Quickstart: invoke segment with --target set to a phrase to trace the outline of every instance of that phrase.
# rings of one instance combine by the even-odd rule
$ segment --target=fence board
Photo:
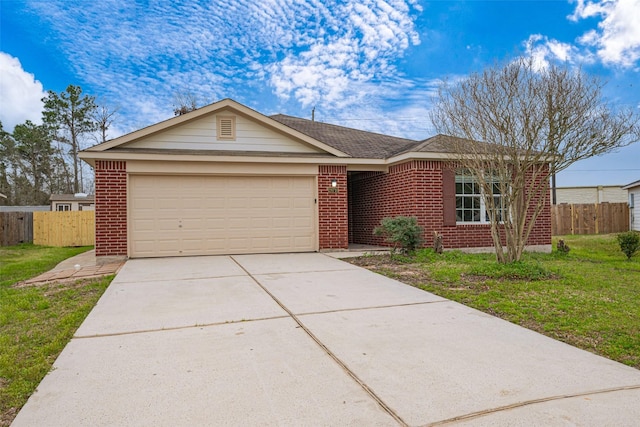
[[[69,246],[85,246],[94,245],[95,239],[95,211],[69,211],[63,212],[53,211],[51,212],[33,212],[33,241],[35,245],[56,246],[60,247]]]
[[[22,243],[29,243],[33,241],[33,217],[32,212],[0,212],[0,246],[10,246]]]
[[[552,206],[552,235],[585,234],[605,234],[623,232],[629,230],[629,209],[627,203],[602,203],[598,204],[562,204]]]

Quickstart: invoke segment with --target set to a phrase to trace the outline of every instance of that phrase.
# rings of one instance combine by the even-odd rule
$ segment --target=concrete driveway
[[[285,254],[128,260],[12,425],[16,426],[137,425],[169,426],[222,425],[362,425],[567,426],[637,426],[640,419],[640,371],[547,338],[509,323],[322,254]]]

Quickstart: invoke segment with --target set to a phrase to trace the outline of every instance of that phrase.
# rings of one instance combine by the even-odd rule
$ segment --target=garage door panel
[[[316,246],[315,193],[315,179],[311,177],[159,176],[131,175],[130,180],[130,193],[131,257],[273,252],[314,251]]]

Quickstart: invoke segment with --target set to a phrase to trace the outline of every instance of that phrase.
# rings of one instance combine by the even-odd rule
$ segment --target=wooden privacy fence
[[[33,243],[37,245],[54,246],[62,247],[65,246],[87,246],[94,245],[95,237],[95,211],[68,211],[64,212],[53,211],[51,212],[33,212]]]
[[[603,234],[623,232],[629,230],[629,208],[627,203],[601,203],[597,204],[562,204],[552,206],[552,235],[585,234]]]
[[[10,246],[22,243],[29,243],[33,241],[33,212],[0,212],[0,246]]]

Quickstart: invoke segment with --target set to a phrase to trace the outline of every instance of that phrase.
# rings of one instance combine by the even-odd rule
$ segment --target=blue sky
[[[62,91],[70,84],[79,85],[102,103],[119,108],[119,116],[110,133],[111,138],[170,117],[175,93],[193,93],[201,106],[228,96],[265,114],[281,113],[310,118],[314,106],[317,120],[421,140],[434,134],[428,115],[432,97],[440,80],[461,78],[484,67],[522,55],[534,56],[540,64],[558,61],[581,67],[588,73],[599,75],[606,81],[605,96],[612,104],[640,109],[640,0],[568,1],[279,0],[160,1],[0,0],[0,119],[7,131],[27,119],[39,122],[42,106],[40,99],[47,90]],[[580,162],[558,176],[559,186],[624,184],[640,179],[640,142],[612,154]]]

